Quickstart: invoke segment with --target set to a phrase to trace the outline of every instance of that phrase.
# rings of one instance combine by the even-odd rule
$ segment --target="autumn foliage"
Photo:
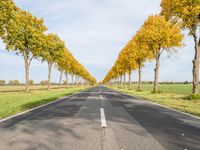
[[[155,60],[156,64],[155,63],[154,87],[153,92],[157,92],[158,82],[158,75],[160,63],[160,57],[164,50],[165,51],[170,54],[174,51],[174,48],[182,46],[183,34],[181,34],[181,32],[180,28],[176,25],[169,22],[165,20],[165,18],[159,15],[154,15],[156,16],[151,16],[146,20],[144,24],[136,34],[121,51],[117,60],[112,68],[108,73],[104,80],[103,79],[103,83],[109,82],[111,80],[118,78],[122,79],[122,74],[125,78],[126,73],[128,73],[129,77],[129,87],[130,89],[131,77],[131,71],[136,70],[138,70],[139,75],[138,84],[138,90],[141,90],[141,78],[142,72],[141,74],[142,66],[143,68],[145,62],[151,60]]]
[[[64,42],[56,35],[51,33],[52,34],[46,34],[47,28],[44,24],[43,19],[39,19],[30,13],[26,11],[22,10],[16,6],[12,0],[0,0],[0,36],[6,46],[6,49],[10,51],[14,51],[18,54],[22,55],[24,59],[25,68],[26,72],[26,87],[25,85],[26,92],[29,92],[29,70],[32,60],[36,58],[41,60],[42,62],[45,61],[48,63],[48,82],[47,89],[50,89],[51,71],[53,65],[57,66],[58,70],[62,71],[61,73],[65,72],[65,74],[72,74],[74,75],[83,81],[88,83],[95,84],[96,80],[89,73],[73,56],[66,47]]]

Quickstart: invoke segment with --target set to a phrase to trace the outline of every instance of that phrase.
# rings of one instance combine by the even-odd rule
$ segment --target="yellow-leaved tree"
[[[0,3],[0,36],[2,39],[5,35],[6,36],[7,27],[9,23],[10,22],[11,22],[17,12],[18,8],[17,8],[12,0],[1,0]]]
[[[194,94],[198,94],[199,92],[199,69],[200,49],[200,36],[199,32],[200,28],[200,0],[162,0],[161,4],[162,10],[161,15],[165,16],[166,19],[171,21],[173,23],[179,24],[181,28],[185,30],[185,29],[189,30],[189,35],[191,35],[192,36],[194,40],[195,54],[193,61],[193,72],[192,70],[193,76],[193,92]]]
[[[31,63],[33,59],[38,57],[40,54],[42,50],[42,42],[41,44],[42,38],[44,33],[47,29],[43,22],[43,19],[39,19],[34,16],[28,12],[22,10],[18,10],[15,14],[15,15],[11,22],[10,20],[6,26],[6,33],[3,37],[3,41],[6,45],[6,49],[15,51],[17,54],[21,54],[23,56],[25,65],[26,77],[26,81],[25,88],[26,92],[29,92],[29,70]]]
[[[145,22],[141,29],[141,31],[143,34],[143,38],[142,43],[146,45],[148,47],[147,50],[147,51],[153,55],[155,60],[156,60],[156,63],[154,71],[155,71],[154,80],[154,84],[153,91],[155,94],[158,90],[158,78],[160,63],[160,57],[163,51],[165,51],[170,54],[174,51],[174,48],[183,46],[182,41],[184,37],[184,36],[181,32],[180,28],[178,26],[167,21],[165,19],[163,16],[156,15],[154,16],[150,16]]]

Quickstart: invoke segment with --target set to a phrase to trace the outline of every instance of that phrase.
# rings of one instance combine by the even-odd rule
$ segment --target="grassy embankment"
[[[52,89],[49,91],[46,90],[46,86],[32,86],[31,89],[32,89],[30,93],[26,93],[22,90],[24,90],[24,87],[22,86],[0,86],[0,119],[4,118],[17,113],[21,112],[40,105],[53,101],[66,96],[77,92],[87,87],[76,87],[64,88],[58,89],[58,86],[53,86],[54,89]]]
[[[136,83],[135,85],[134,83],[131,90],[126,89],[122,89],[115,87],[111,87],[123,92],[128,93],[128,94],[139,97],[144,98],[150,101],[167,106],[168,107],[184,112],[198,116],[200,116],[200,100],[197,99],[193,100],[189,100],[184,98],[188,96],[191,94],[192,89],[192,85],[188,84],[160,84],[159,86],[159,90],[163,91],[162,92],[158,94],[154,94],[151,92],[153,88],[153,85],[151,84],[143,84],[142,87],[143,91],[139,92],[135,90],[137,87]]]

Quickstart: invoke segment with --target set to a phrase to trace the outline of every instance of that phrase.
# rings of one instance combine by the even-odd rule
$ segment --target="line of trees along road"
[[[26,92],[29,92],[29,70],[31,63],[33,59],[40,59],[42,62],[45,61],[48,63],[48,80],[47,89],[50,90],[51,76],[51,71],[54,64],[58,67],[56,68],[61,72],[60,83],[60,87],[62,80],[62,74],[65,73],[66,75],[71,74],[75,75],[84,80],[84,82],[88,82],[92,84],[96,82],[94,78],[89,73],[73,56],[66,47],[64,43],[57,35],[51,33],[46,35],[47,28],[44,24],[43,19],[39,19],[28,12],[24,11],[17,7],[12,0],[0,0],[0,36],[5,44],[8,51],[15,51],[19,56],[19,54],[23,56],[25,65],[26,75],[26,81],[25,86]]]
[[[127,44],[122,50],[119,55],[114,65],[107,74],[102,83],[107,83],[114,80],[116,83],[117,81],[122,88],[122,80],[124,80],[124,87],[126,79],[125,79],[127,72],[129,76],[129,89],[131,85],[131,72],[134,70],[138,70],[139,77],[138,82],[138,91],[142,90],[141,88],[142,68],[147,61],[155,60],[154,79],[153,93],[158,92],[158,79],[160,63],[160,58],[161,54],[165,51],[170,55],[177,50],[175,49],[183,46],[182,39],[183,41],[184,36],[181,32],[181,28],[183,30],[187,29],[189,31],[189,35],[194,38],[195,48],[195,56],[193,61],[193,93],[198,95],[199,91],[199,70],[200,48],[199,26],[200,24],[200,0],[162,0],[161,5],[162,9],[160,15],[149,16],[148,18],[140,29],[136,34]]]

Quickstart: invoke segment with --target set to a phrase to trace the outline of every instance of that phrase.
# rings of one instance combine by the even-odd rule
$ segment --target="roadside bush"
[[[34,85],[34,80],[29,80],[29,85]]]
[[[20,82],[17,80],[10,80],[9,83],[9,85],[20,85]]]
[[[193,94],[191,95],[190,95],[184,98],[187,100],[200,100],[200,94]]]
[[[142,92],[142,90],[140,90],[136,89],[136,92]]]
[[[186,81],[182,84],[191,84],[187,81]]]
[[[64,80],[62,84],[63,85],[67,85],[68,83],[68,81]]]
[[[47,85],[48,83],[48,81],[44,80],[39,83],[42,85]]]
[[[5,85],[6,81],[4,80],[0,80],[0,85],[2,85],[0,86]]]
[[[56,83],[52,82],[51,85],[59,85],[59,83]]]
[[[151,93],[154,94],[159,94],[164,92],[160,90],[159,90],[155,92],[152,91]]]

